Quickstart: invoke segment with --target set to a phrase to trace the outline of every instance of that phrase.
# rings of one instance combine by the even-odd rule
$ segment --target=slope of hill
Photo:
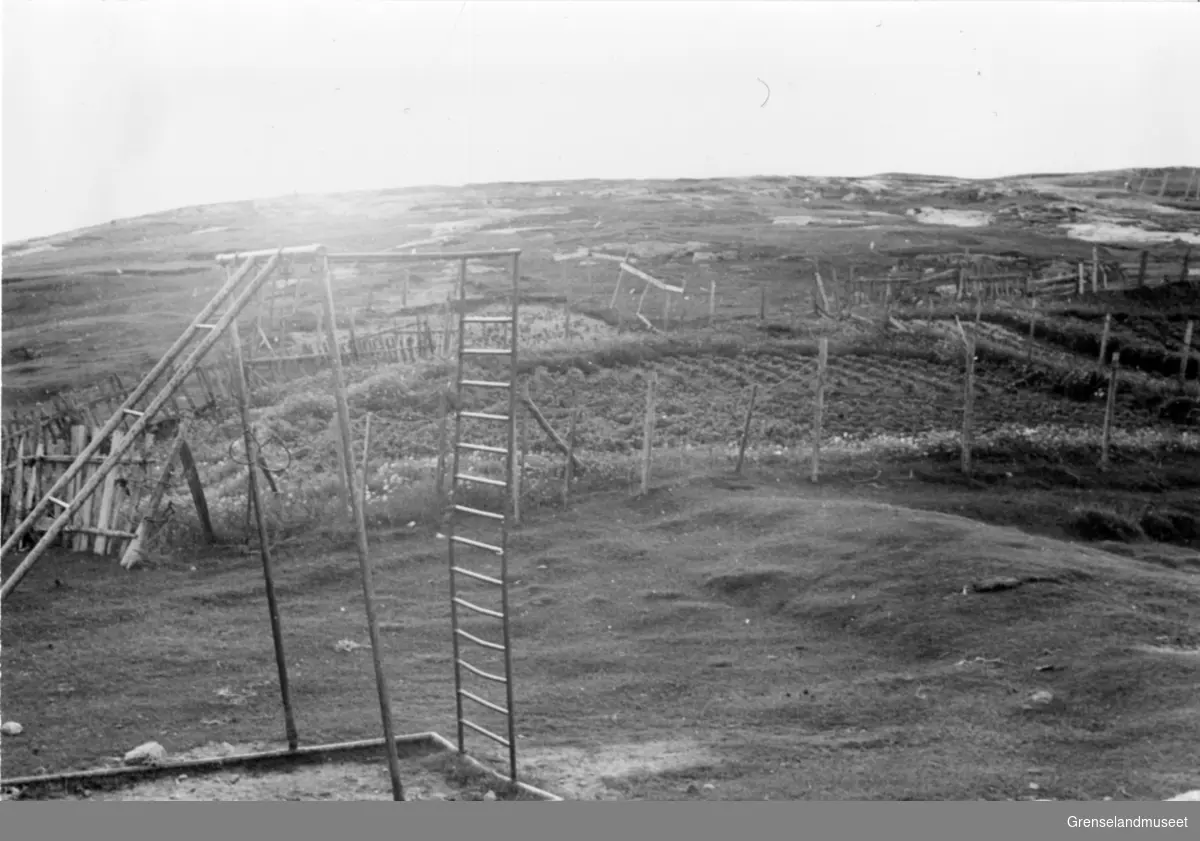
[[[1200,242],[1200,215],[1183,196],[1186,173],[1171,182],[1163,200],[1125,190],[1134,171],[970,181],[899,173],[852,179],[796,177],[481,185],[272,199],[174,211],[4,247],[4,408],[22,407],[113,373],[134,379],[156,360],[223,281],[211,258],[218,252],[319,242],[338,250],[522,248],[522,369],[545,416],[557,427],[578,409],[577,451],[587,468],[563,505],[559,455],[540,439],[529,445],[525,516],[512,550],[520,756],[534,780],[575,798],[770,799],[1158,798],[1194,787],[1200,606],[1200,443],[1192,411],[1199,353],[1176,384],[1184,324],[1200,317],[1189,247]],[[175,514],[153,556],[129,573],[100,557],[52,550],[4,604],[5,714],[26,729],[4,743],[5,775],[94,764],[151,738],[180,753],[216,740],[240,745],[271,738],[279,723],[257,560],[246,556],[245,467],[235,459],[238,418],[221,411],[196,423],[193,448],[222,544],[201,550],[186,487],[169,494]],[[253,421],[286,465],[266,506],[304,742],[370,738],[379,724],[367,657],[340,642],[364,638],[351,532],[336,502],[330,375],[322,372],[255,389]],[[445,359],[368,363],[348,368],[353,424],[373,412],[367,511],[398,730],[453,732],[444,558],[433,479]],[[1073,272],[1081,261],[1129,279],[1145,249],[1148,284],[1039,305],[1032,342],[1021,298],[987,302],[979,317],[974,476],[959,473],[963,364],[955,319],[969,314],[935,290],[880,305],[848,306],[844,319],[814,316],[814,262],[828,279],[939,271],[973,257],[1018,274]],[[446,296],[455,271],[393,269],[350,266],[337,276],[339,301],[364,333]],[[690,297],[665,334],[648,334],[612,309],[613,265],[555,258],[586,248],[624,255],[655,275],[686,282]],[[817,339],[831,340],[820,484],[807,482]],[[646,374],[659,376],[654,482],[650,494],[635,496]],[[1111,467],[1097,466],[1108,375],[1095,369],[1102,335],[1126,366],[1115,403]],[[744,475],[730,475],[752,385],[758,388]],[[354,796],[355,789],[310,791],[295,777],[304,798]],[[469,279],[482,289],[504,278],[483,270]],[[303,308],[317,299],[304,282],[295,287]]]

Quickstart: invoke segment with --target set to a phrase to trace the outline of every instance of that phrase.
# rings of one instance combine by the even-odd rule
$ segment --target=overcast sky
[[[849,175],[904,171],[976,177],[1026,172],[1200,164],[1200,49],[1197,3],[971,2],[590,2],[567,0],[533,2],[228,0],[131,2],[3,0],[3,240],[7,242],[175,207],[283,194],[488,181],[594,178],[697,177],[758,174]]]

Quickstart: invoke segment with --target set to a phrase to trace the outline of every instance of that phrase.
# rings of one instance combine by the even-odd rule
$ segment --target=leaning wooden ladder
[[[517,781],[516,744],[508,582],[508,550],[515,460],[518,356],[519,253],[512,256],[511,310],[504,316],[468,315],[466,303],[466,260],[460,263],[456,397],[449,507],[446,522],[450,586],[458,750],[466,754],[465,735],[469,729],[507,748],[510,780]],[[508,328],[507,348],[493,348],[468,345],[468,327],[505,324]],[[465,454],[504,458],[504,480],[466,472]],[[464,408],[469,388],[472,393],[506,394],[507,410],[502,414]],[[464,715],[464,700],[504,718],[505,735],[501,735]],[[505,698],[500,704],[464,687],[464,677],[504,686]],[[477,368],[488,359],[508,361],[506,375],[468,372],[469,364]],[[500,501],[491,509],[473,501],[479,488],[499,490]],[[470,422],[480,431],[464,441],[464,422]],[[497,439],[497,426],[503,424],[504,446],[482,442]],[[470,536],[460,534],[460,522],[471,523]],[[501,625],[501,642],[494,641],[496,621]],[[492,633],[473,627],[471,620],[477,625],[492,625]],[[468,644],[473,654],[471,663],[463,653]],[[465,598],[463,585],[476,587]]]
[[[68,526],[74,517],[138,440],[147,427],[251,301],[263,283],[275,269],[282,255],[290,253],[313,253],[323,250],[320,246],[305,246],[299,248],[271,250],[244,254],[244,263],[227,281],[94,437],[0,547],[0,558],[7,556],[43,519],[52,506],[59,511],[39,540],[0,588],[0,601],[8,597],[29,570]],[[76,477],[110,438],[110,452],[94,473],[69,500],[63,498],[64,490],[77,486]],[[143,409],[136,409],[162,376],[197,336],[204,336]],[[267,261],[250,280],[246,280],[260,257],[268,257]],[[112,434],[131,419],[133,423],[121,436]],[[224,313],[216,315],[224,305]]]

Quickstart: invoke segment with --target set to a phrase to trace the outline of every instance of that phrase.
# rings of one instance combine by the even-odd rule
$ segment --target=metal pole
[[[251,426],[247,384],[238,325],[234,323],[230,332],[231,345],[237,372],[237,397],[243,430],[243,438],[247,456],[249,495],[252,502],[259,541],[264,580],[284,713],[286,736],[289,750],[294,751],[298,748],[298,736],[294,718],[280,617],[274,584],[268,536],[257,479],[258,455]]]
[[[404,801],[403,789],[398,770],[398,761],[392,725],[390,697],[381,659],[377,621],[375,612],[372,572],[369,560],[364,513],[358,497],[353,491],[355,468],[351,442],[349,409],[341,355],[335,332],[335,311],[332,276],[329,261],[326,257],[323,262],[325,292],[324,303],[331,347],[330,351],[335,385],[341,442],[349,485],[349,499],[357,533],[356,547],[359,559],[364,600],[385,740],[387,746],[389,770],[391,774],[394,801]]]
[[[465,346],[465,302],[466,298],[465,277],[465,260],[463,260],[458,287],[458,344],[455,380],[454,433],[452,444],[450,491],[447,501],[446,532],[448,550],[450,595],[455,691],[457,746],[460,754],[465,754],[465,728],[463,722],[462,682],[461,678],[457,589],[455,573],[454,515],[453,506],[456,502],[457,480],[459,472],[462,422],[461,409],[463,402],[463,362]]]
[[[515,783],[517,779],[516,739],[512,669],[512,655],[510,629],[510,608],[508,594],[508,534],[509,528],[508,517],[502,521],[502,545],[501,564],[503,628],[506,681],[506,697],[510,769],[510,778]],[[512,479],[516,465],[514,457],[517,427],[516,418],[518,403],[516,385],[518,370],[519,328],[519,295],[520,259],[518,254],[512,257],[512,298],[511,369],[509,395],[507,457],[506,467],[510,490],[513,486]]]

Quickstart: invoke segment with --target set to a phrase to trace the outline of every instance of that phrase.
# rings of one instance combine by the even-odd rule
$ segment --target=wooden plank
[[[203,488],[190,447],[184,439],[180,444],[179,453],[180,460],[206,541],[211,544],[215,542],[215,536]]]
[[[662,290],[669,292],[673,292],[682,294],[684,290],[682,286],[673,286],[646,273],[632,266],[626,262],[619,264],[622,271],[627,272]]]
[[[24,505],[25,473],[24,455],[26,446],[27,434],[20,434],[17,445],[17,460],[9,498],[9,510],[6,520],[4,533],[6,537],[23,521],[27,509]]]
[[[106,530],[110,528],[118,470],[112,469],[105,478],[102,487],[101,501],[96,526],[99,530]],[[94,554],[101,555],[106,554],[109,546],[107,538],[101,534],[95,537]],[[113,431],[111,438],[111,445],[115,449],[124,438],[124,434],[119,431]]]

